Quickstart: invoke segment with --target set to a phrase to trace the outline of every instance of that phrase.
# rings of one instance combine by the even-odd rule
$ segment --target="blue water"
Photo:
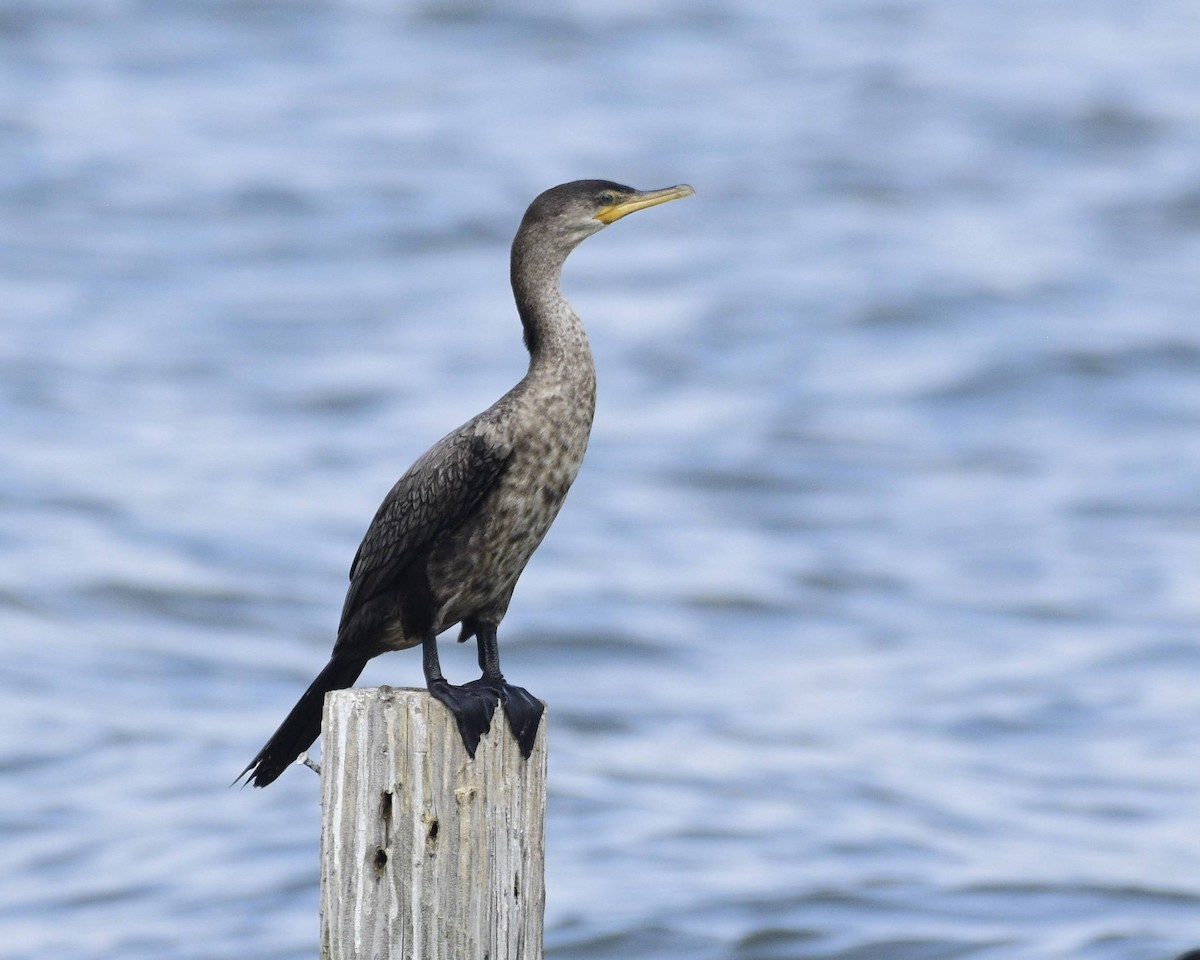
[[[546,950],[562,960],[1165,960],[1200,941],[1200,64],[1194,3],[881,0],[647,2],[0,0],[0,638],[0,956],[6,960],[295,960],[316,955],[318,780],[299,768],[265,792],[226,789],[325,659],[356,543],[384,491],[426,444],[489,403],[522,374],[525,360],[507,286],[507,244],[531,196],[560,180],[601,176],[649,188],[689,181],[698,196],[621,221],[569,261],[565,287],[591,332],[600,378],[599,414],[587,464],[558,523],[525,575],[501,634],[507,673],[552,704]],[[397,654],[372,663],[363,683],[419,683],[419,658]],[[451,678],[472,675],[471,650],[444,651]]]

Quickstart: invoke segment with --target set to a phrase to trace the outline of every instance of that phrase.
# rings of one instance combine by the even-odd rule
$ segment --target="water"
[[[264,793],[225,789],[326,658],[351,556],[379,497],[423,447],[514,383],[525,364],[507,288],[507,244],[528,199],[553,182],[597,175],[649,187],[690,181],[697,197],[637,215],[585,244],[568,263],[566,289],[593,334],[601,401],[590,457],[562,516],[523,580],[501,635],[507,673],[552,703],[547,939],[550,958],[669,960],[1164,960],[1200,942],[1199,720],[1194,679],[1200,664],[1200,332],[1200,72],[1191,4],[876,2],[441,3],[0,1],[0,504],[0,719],[0,958],[192,960],[313,957],[317,932],[317,778],[296,769]],[[419,683],[418,657],[397,655],[372,664],[363,683]],[[470,676],[471,651],[445,650],[450,676]]]

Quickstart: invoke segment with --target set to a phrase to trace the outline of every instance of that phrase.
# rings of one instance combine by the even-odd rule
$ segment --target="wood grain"
[[[546,790],[545,718],[531,759],[523,759],[499,709],[473,760],[465,752],[452,715],[424,690],[383,688],[338,690],[327,695],[325,706],[322,776],[323,821],[321,859],[322,959],[327,960],[541,960],[543,953],[544,869],[544,825]]]

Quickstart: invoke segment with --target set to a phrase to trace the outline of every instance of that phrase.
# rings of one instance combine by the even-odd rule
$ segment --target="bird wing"
[[[421,557],[438,538],[461,524],[495,485],[510,454],[472,431],[461,429],[445,437],[426,452],[398,480],[380,506],[359,547],[350,568],[350,585],[343,608],[339,634],[363,604],[396,585],[413,562]]]

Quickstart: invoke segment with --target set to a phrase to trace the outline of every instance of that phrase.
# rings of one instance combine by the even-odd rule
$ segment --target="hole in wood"
[[[432,842],[436,841],[439,831],[439,822],[437,819],[433,819],[430,823],[428,829],[428,840]]]
[[[386,866],[388,861],[387,851],[382,848],[378,848],[374,858],[374,864],[375,868],[378,872],[382,873]]]

